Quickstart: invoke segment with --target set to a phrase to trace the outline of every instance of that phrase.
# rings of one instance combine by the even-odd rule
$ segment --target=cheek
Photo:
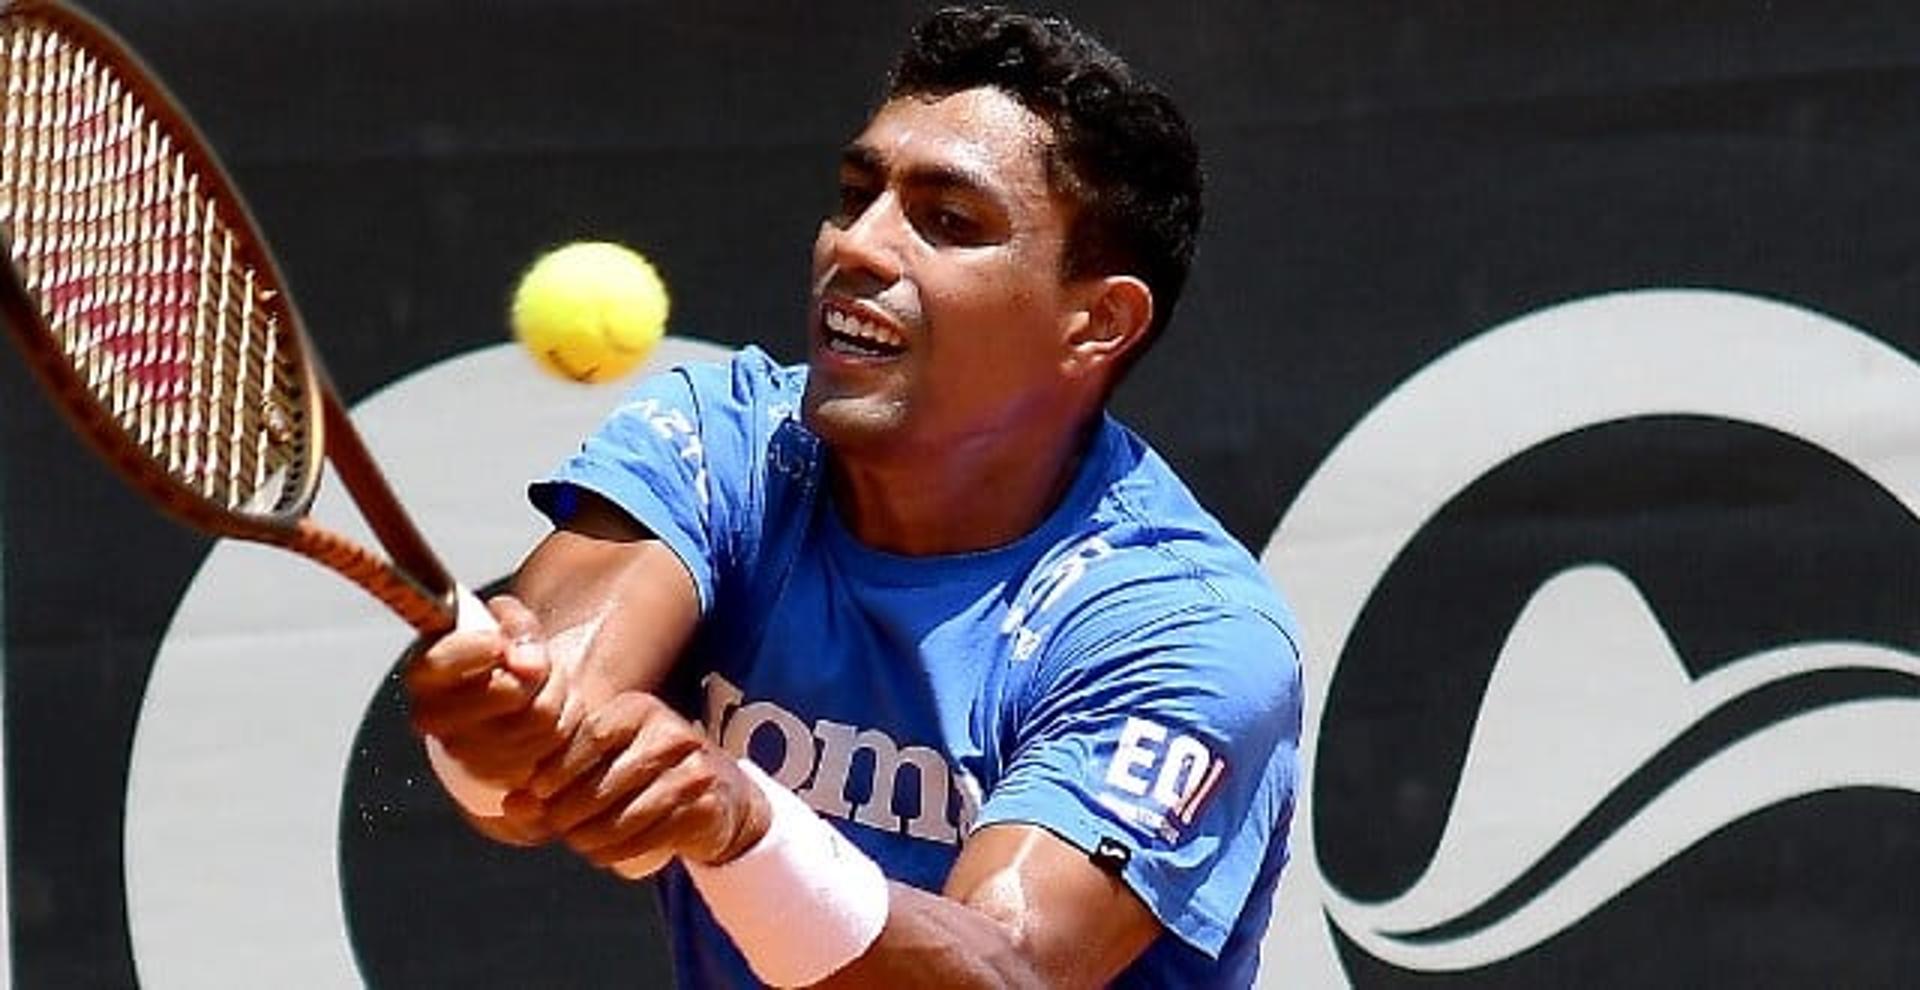
[[[1037,290],[1034,285],[1021,281],[1007,287],[1005,299],[1008,307],[1033,319],[1038,319],[1054,303],[1050,296]]]
[[[995,321],[1001,329],[1007,345],[1030,351],[1045,351],[1053,348],[1062,301],[1056,286],[1037,277],[1029,270],[1010,271],[989,288],[996,307]]]
[[[1048,297],[1019,256],[1010,256],[993,263],[961,272],[947,283],[947,296],[978,314],[995,316],[1002,321],[1010,319],[1030,323],[1049,302]]]

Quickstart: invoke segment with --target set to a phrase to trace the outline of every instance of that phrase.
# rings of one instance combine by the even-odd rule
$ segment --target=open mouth
[[[888,325],[844,309],[828,306],[823,311],[823,344],[826,349],[840,355],[868,359],[882,359],[898,356],[906,350],[906,341],[895,329]]]

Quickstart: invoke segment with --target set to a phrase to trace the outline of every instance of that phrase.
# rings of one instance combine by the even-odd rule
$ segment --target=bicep
[[[1042,827],[1011,823],[986,826],[970,837],[945,884],[944,895],[1000,924],[1049,987],[1104,985],[1140,955],[1163,929],[1145,903],[1116,875],[1098,867],[1086,852]]]
[[[596,693],[657,689],[692,636],[699,619],[699,597],[691,575],[675,553],[622,510],[598,496],[583,492],[577,511],[536,546],[513,577],[513,593],[533,610],[553,647],[579,660],[575,668]]]

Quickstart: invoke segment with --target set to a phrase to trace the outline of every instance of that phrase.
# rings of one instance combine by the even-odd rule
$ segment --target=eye
[[[834,210],[830,216],[830,221],[840,227],[847,227],[860,216],[874,200],[875,194],[873,190],[867,183],[843,178],[839,184],[837,202]]]
[[[979,246],[988,240],[984,225],[970,210],[951,204],[937,203],[929,206],[922,214],[919,223],[924,235],[933,243],[959,246]]]

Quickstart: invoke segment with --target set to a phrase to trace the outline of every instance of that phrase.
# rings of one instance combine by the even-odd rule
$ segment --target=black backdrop
[[[1735,0],[1385,3],[1080,3],[1066,8],[1171,88],[1190,110],[1210,162],[1210,217],[1198,272],[1170,336],[1118,397],[1119,411],[1166,453],[1234,532],[1258,552],[1323,456],[1383,395],[1463,340],[1540,307],[1617,290],[1698,286],[1793,302],[1912,352],[1920,345],[1920,16],[1906,3]],[[419,367],[501,339],[505,287],[535,250],[582,236],[619,237],[647,250],[674,285],[676,332],[798,357],[806,244],[832,193],[833,149],[856,129],[912,8],[853,3],[363,0],[98,0],[92,7],[150,58],[222,151],[269,236],[348,398],[361,397]],[[1482,675],[1523,591],[1570,560],[1608,559],[1643,581],[1696,675],[1771,643],[1846,638],[1914,650],[1915,531],[1911,515],[1833,458],[1767,431],[1710,420],[1652,418],[1578,434],[1481,481],[1416,540],[1348,647],[1382,674],[1329,696],[1319,759],[1320,857],[1326,874],[1356,896],[1385,897],[1413,881],[1447,815],[1446,783],[1459,773],[1476,684],[1407,655],[1440,641]],[[153,516],[83,457],[11,362],[2,362],[8,883],[13,977],[21,987],[134,984],[121,866],[121,813],[134,717],[161,632],[208,546]],[[1913,877],[1920,874],[1920,800],[1900,787],[1838,787],[1760,810],[1558,939],[1465,976],[1474,982],[1896,984],[1920,962]],[[491,969],[499,983],[627,983],[651,956],[644,937],[611,955],[583,950],[645,908],[559,859],[531,857],[505,867],[545,891],[553,957]],[[372,885],[348,896],[363,973],[377,985],[432,984],[467,973],[393,937],[410,923],[458,940],[467,906],[428,909],[377,890],[382,872],[344,836],[346,875]],[[1444,981],[1347,949],[1350,976],[1362,982]],[[462,836],[437,834],[404,855],[482,856]],[[1920,445],[1913,430],[1873,421],[1894,448]]]

